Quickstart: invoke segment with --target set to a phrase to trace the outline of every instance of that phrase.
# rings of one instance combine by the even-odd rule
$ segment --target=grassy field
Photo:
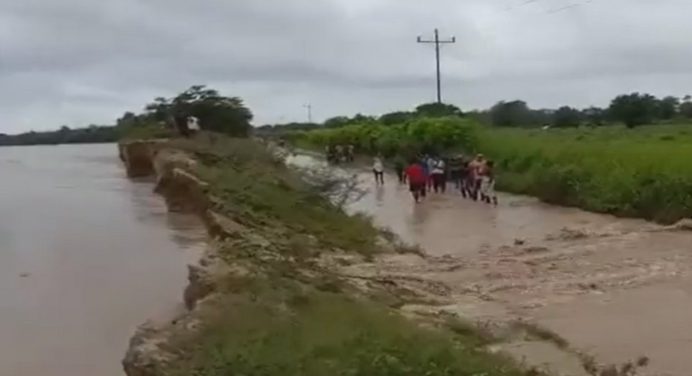
[[[692,166],[689,162],[692,157],[692,125],[667,125],[642,127],[633,130],[617,127],[585,129],[518,130],[514,129],[480,129],[478,149],[487,154],[499,164],[499,187],[504,190],[536,196],[548,202],[579,207],[592,211],[644,218],[669,223],[692,215]]]
[[[422,325],[404,318],[394,308],[397,297],[362,292],[316,264],[314,260],[321,255],[337,252],[368,257],[381,251],[376,242],[379,234],[367,218],[349,216],[329,203],[315,186],[306,183],[299,173],[287,168],[260,145],[251,141],[220,138],[210,143],[195,141],[175,141],[175,147],[193,152],[201,163],[195,172],[210,184],[208,192],[218,198],[214,208],[245,227],[238,237],[226,240],[220,248],[220,256],[230,265],[242,266],[251,272],[229,276],[223,284],[222,297],[211,311],[205,313],[201,331],[177,337],[171,345],[177,356],[161,374],[173,376],[214,376],[231,375],[262,376],[291,376],[356,375],[369,376],[426,375],[430,376],[465,375],[526,375],[513,361],[485,351],[488,337],[459,321]]]
[[[409,156],[428,150],[445,153],[460,151],[469,154],[482,152],[497,162],[498,186],[501,190],[535,196],[549,203],[579,207],[587,210],[621,216],[639,217],[669,224],[692,214],[692,124],[645,126],[633,129],[616,126],[572,129],[509,129],[475,126],[467,120],[428,119],[394,126],[372,125],[357,125],[336,129],[328,129],[296,134],[295,138],[304,143],[314,145],[354,143],[359,151],[371,154],[381,152],[387,156],[399,154]]]

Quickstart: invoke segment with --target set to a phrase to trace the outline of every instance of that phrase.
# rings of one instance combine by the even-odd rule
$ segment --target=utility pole
[[[456,42],[456,38],[453,36],[449,39],[444,40],[440,40],[439,35],[438,29],[434,29],[434,40],[424,40],[420,35],[417,39],[418,43],[435,43],[436,62],[437,82],[437,102],[442,104],[441,87],[440,61],[440,44],[451,44]]]
[[[309,102],[308,104],[304,104],[303,107],[305,107],[307,111],[308,121],[308,123],[312,123],[312,106]]]

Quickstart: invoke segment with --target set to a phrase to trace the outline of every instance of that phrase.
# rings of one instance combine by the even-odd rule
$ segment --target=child
[[[426,196],[426,181],[427,177],[423,168],[421,164],[414,159],[406,169],[405,174],[408,179],[410,190],[416,203]]]
[[[497,206],[498,202],[495,192],[494,188],[495,184],[494,167],[494,161],[487,161],[485,164],[481,174],[481,186],[480,193],[482,201],[483,201],[489,204],[491,203]]]

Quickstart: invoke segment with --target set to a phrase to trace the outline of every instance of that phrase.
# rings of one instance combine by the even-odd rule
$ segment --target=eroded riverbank
[[[374,264],[351,265],[343,270],[345,274],[388,281],[403,289],[408,289],[425,298],[422,304],[408,304],[404,310],[433,313],[450,312],[482,322],[508,322],[524,320],[548,329],[566,340],[571,351],[593,354],[599,363],[620,364],[645,356],[651,359],[651,365],[639,374],[684,376],[692,366],[687,349],[692,337],[692,291],[689,287],[692,256],[688,251],[692,233],[636,220],[618,218],[547,205],[530,198],[507,195],[500,196],[501,205],[496,208],[464,200],[457,195],[432,196],[422,205],[414,205],[407,190],[389,177],[384,187],[375,188],[369,173],[358,175],[362,186],[370,191],[349,209],[370,214],[377,225],[388,227],[407,241],[421,245],[426,254],[422,257],[412,255],[379,257]],[[514,353],[550,363],[552,368],[567,374],[578,374],[569,357],[562,358],[539,348],[516,346],[508,348]],[[294,162],[304,166],[316,163],[311,158],[298,156]]]

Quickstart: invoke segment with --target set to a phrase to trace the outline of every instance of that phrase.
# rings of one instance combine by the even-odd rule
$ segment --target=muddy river
[[[162,199],[152,193],[152,183],[147,181],[134,182],[127,179],[118,159],[116,145],[86,145],[0,148],[0,171],[3,175],[0,190],[0,376],[67,376],[84,375],[123,376],[120,363],[130,337],[138,325],[150,318],[164,318],[181,308],[182,291],[186,283],[186,264],[197,257],[203,246],[205,235],[200,223],[194,217],[169,214]]]
[[[452,312],[479,322],[526,320],[552,330],[567,340],[571,348],[594,355],[600,363],[620,364],[646,355],[652,362],[643,374],[686,376],[692,373],[692,232],[674,230],[639,220],[623,219],[543,204],[532,198],[501,194],[498,208],[470,201],[453,192],[442,195],[433,194],[423,203],[415,205],[406,188],[397,184],[393,176],[386,176],[385,187],[376,187],[370,173],[358,172],[359,184],[369,192],[348,209],[370,214],[378,225],[390,228],[408,242],[420,244],[427,257],[408,255],[382,257],[375,264],[354,266],[350,273],[389,279],[436,302],[432,305],[405,307],[411,310]],[[538,346],[523,345],[511,349],[514,353],[566,375],[584,375],[571,359]],[[301,166],[314,165],[316,160],[306,156],[297,156],[290,161]]]

